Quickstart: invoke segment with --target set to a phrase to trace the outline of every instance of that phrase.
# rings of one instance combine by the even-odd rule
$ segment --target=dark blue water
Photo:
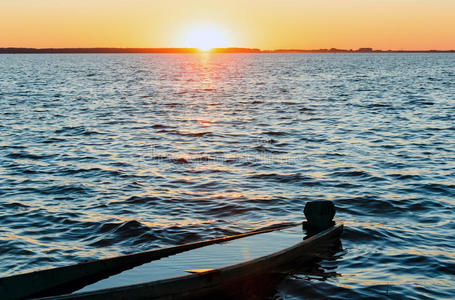
[[[304,203],[311,200],[332,200],[338,208],[337,219],[345,223],[341,250],[320,262],[310,270],[289,277],[277,287],[275,298],[295,299],[332,298],[455,298],[455,54],[251,54],[171,55],[0,55],[0,275],[4,276],[88,260],[237,233],[276,223],[301,220]]]

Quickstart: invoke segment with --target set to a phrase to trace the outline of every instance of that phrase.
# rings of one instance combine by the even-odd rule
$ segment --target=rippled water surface
[[[306,298],[455,298],[455,54],[250,54],[170,55],[0,55],[0,272],[2,276],[121,254],[237,233],[276,223],[301,220],[305,202],[311,200],[332,200],[338,208],[337,218],[347,226],[341,240],[343,249],[320,262],[311,269],[289,277],[276,288],[275,298],[295,299]]]

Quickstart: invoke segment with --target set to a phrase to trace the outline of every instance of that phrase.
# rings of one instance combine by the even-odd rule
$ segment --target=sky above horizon
[[[251,0],[247,1],[197,0],[188,1],[178,0],[159,1],[143,0],[0,0],[0,47],[152,47],[244,47],[266,49],[312,49],[329,48],[356,49],[362,47],[398,50],[402,49],[417,50],[437,49],[442,50],[455,49],[455,0]],[[205,40],[199,40],[198,35],[205,35]]]

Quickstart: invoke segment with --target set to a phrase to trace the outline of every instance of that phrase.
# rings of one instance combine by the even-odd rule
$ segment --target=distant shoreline
[[[263,53],[455,53],[455,50],[377,50],[370,48],[360,48],[356,50],[348,49],[350,50],[333,48],[329,49],[314,49],[310,50],[294,49],[261,50],[254,48],[215,48],[205,52],[195,48],[108,48],[104,47],[94,48],[29,48],[9,47],[7,48],[0,48],[0,54],[78,54],[127,53],[174,53],[178,54],[183,53]]]

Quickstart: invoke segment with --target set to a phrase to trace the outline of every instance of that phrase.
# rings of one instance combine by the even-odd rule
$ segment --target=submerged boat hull
[[[285,228],[291,227],[293,225],[284,225],[280,227],[277,227],[230,236],[164,248],[92,261],[85,262],[73,265],[32,272],[0,278],[0,299],[5,300],[12,300],[63,294],[75,291],[87,285],[123,271],[148,262],[180,253],[215,244],[229,241]]]
[[[339,224],[301,241],[294,245],[279,251],[251,260],[225,267],[211,270],[200,273],[195,273],[173,278],[154,281],[81,293],[65,295],[51,298],[54,299],[108,299],[112,300],[117,299],[192,299],[201,298],[213,294],[224,295],[232,293],[243,284],[252,279],[259,278],[267,274],[273,274],[285,272],[292,268],[291,265],[297,261],[301,263],[306,260],[314,259],[315,254],[322,243],[329,242],[340,235],[342,231],[343,225]]]

